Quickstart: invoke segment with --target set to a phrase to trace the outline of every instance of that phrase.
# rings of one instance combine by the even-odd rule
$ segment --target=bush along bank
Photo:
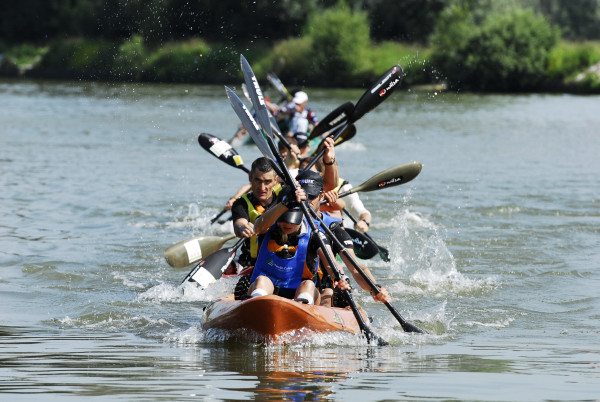
[[[500,92],[557,92],[600,93],[599,63],[600,59],[600,42],[571,43],[559,39],[559,32],[543,18],[527,10],[517,9],[489,15],[480,22],[468,8],[460,5],[449,7],[440,15],[429,45],[392,42],[373,43],[370,38],[368,22],[364,14],[340,5],[314,15],[309,20],[301,37],[282,40],[274,44],[256,43],[230,45],[225,43],[209,43],[200,38],[149,47],[138,34],[118,44],[102,39],[72,38],[54,41],[42,46],[21,45],[13,48],[0,47],[0,74],[11,76],[143,82],[177,82],[215,84],[237,84],[243,81],[239,66],[239,54],[243,53],[252,65],[257,76],[263,77],[273,70],[287,85],[322,87],[364,87],[392,65],[400,63],[405,71],[404,85],[446,86],[453,90]]]

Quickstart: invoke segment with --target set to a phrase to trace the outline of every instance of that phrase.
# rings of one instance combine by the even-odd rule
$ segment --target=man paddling
[[[275,172],[267,159],[263,157],[257,159],[252,163],[249,175],[250,187],[251,191],[240,196],[233,204],[231,208],[234,232],[237,237],[244,237],[248,239],[243,245],[238,262],[242,267],[253,266],[256,260],[258,249],[257,238],[254,229],[255,220],[270,206],[276,201],[276,197],[281,187],[278,182]]]

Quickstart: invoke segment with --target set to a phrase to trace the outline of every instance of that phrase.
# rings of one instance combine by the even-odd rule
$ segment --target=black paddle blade
[[[364,234],[360,232],[350,228],[345,228],[345,231],[351,236],[354,246],[354,251],[357,257],[365,260],[370,259],[379,254],[379,249],[375,243]]]
[[[220,278],[235,256],[235,251],[233,252],[229,249],[221,249],[211,254],[199,263],[186,277],[182,283],[188,281],[197,283],[203,288],[205,288],[215,281]]]
[[[200,146],[222,161],[235,168],[238,168],[248,173],[249,171],[244,165],[242,157],[238,154],[236,150],[232,148],[230,144],[223,140],[222,140],[215,136],[207,133],[203,133],[199,135],[198,140]]]
[[[389,253],[389,251],[385,248],[381,246],[378,246],[379,254],[381,258],[384,262],[390,262]]]
[[[201,287],[205,288],[218,279],[219,279],[232,261],[235,256],[238,249],[244,242],[246,238],[241,238],[231,247],[219,250],[212,253],[199,263],[185,278],[182,282],[182,284],[187,281],[198,283]]]
[[[403,70],[400,65],[395,65],[387,71],[377,80],[375,84],[364,93],[356,104],[354,111],[350,119],[351,122],[355,122],[368,112],[377,106],[390,96],[393,91],[399,86],[404,76]]]
[[[267,135],[272,136],[272,131],[269,119],[269,115],[270,113],[266,106],[265,100],[257,79],[252,70],[251,67],[243,55],[240,55],[241,67],[247,88],[255,110],[258,122]]]
[[[354,109],[354,104],[351,102],[346,102],[331,112],[324,118],[323,118],[310,134],[308,138],[309,140],[315,138],[347,121],[353,113]]]
[[[229,88],[225,85],[226,92],[233,110],[249,133],[257,146],[263,155],[274,160],[275,158],[264,137],[257,122],[255,120],[250,112],[236,94]]]

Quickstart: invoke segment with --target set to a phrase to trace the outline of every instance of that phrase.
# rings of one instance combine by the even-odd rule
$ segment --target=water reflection
[[[209,360],[215,370],[238,373],[233,377],[245,380],[227,382],[222,386],[229,391],[247,392],[256,400],[307,400],[328,399],[335,395],[338,385],[348,380],[352,373],[364,371],[384,371],[382,362],[379,358],[380,348],[316,347],[303,346],[297,347],[251,347],[233,343],[221,348],[213,348],[205,358]]]

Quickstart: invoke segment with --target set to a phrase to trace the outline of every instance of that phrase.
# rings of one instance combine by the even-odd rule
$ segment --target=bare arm
[[[349,269],[358,285],[363,289],[371,293],[376,301],[385,302],[390,302],[391,298],[385,288],[381,287],[380,292],[376,295],[372,292],[370,287],[368,284],[351,262],[345,254],[346,253],[341,253],[340,255],[347,268]],[[359,263],[359,266],[364,272],[371,280],[372,282],[376,283],[376,281],[369,269],[364,265]],[[346,249],[352,258],[356,261],[357,259],[352,249]]]
[[[326,192],[334,189],[338,184],[339,177],[337,164],[335,160],[335,155],[334,142],[331,137],[326,137],[324,144],[326,151],[323,157],[323,163],[325,168],[324,177],[324,183],[323,190]]]

